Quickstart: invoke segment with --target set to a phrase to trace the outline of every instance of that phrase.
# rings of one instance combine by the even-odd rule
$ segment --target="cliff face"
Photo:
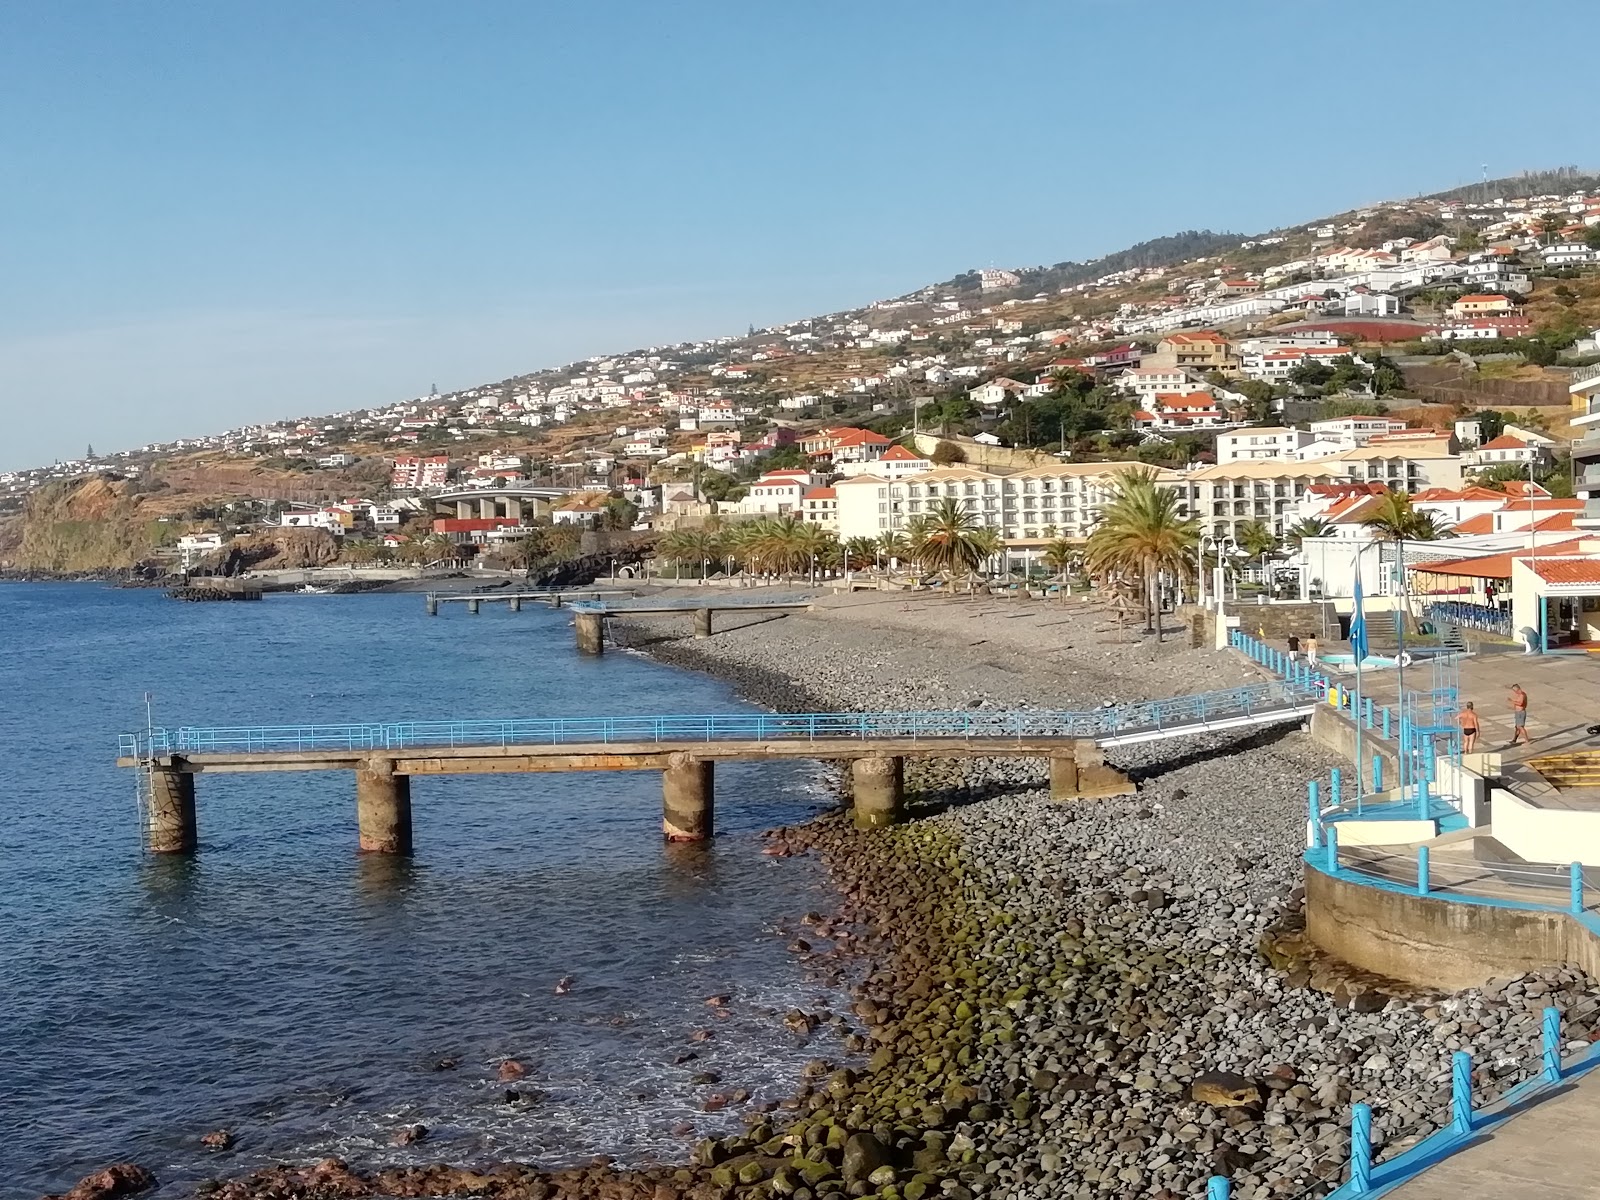
[[[335,562],[339,555],[339,544],[330,532],[319,529],[286,528],[259,532],[235,538],[224,548],[211,554],[199,564],[200,571],[229,576],[241,574],[248,570],[290,569],[327,566]]]
[[[10,539],[0,538],[0,543],[15,540],[15,549],[0,551],[8,566],[22,569],[67,572],[112,570],[133,567],[151,554],[161,530],[140,512],[141,500],[127,482],[102,475],[47,484],[30,495],[23,514],[17,519]]]

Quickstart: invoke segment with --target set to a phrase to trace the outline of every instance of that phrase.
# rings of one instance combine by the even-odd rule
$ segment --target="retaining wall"
[[[1493,977],[1513,976],[1557,963],[1574,963],[1593,975],[1600,974],[1600,941],[1566,914],[1440,899],[1334,878],[1308,864],[1305,869],[1307,935],[1318,948],[1356,967],[1416,985],[1452,990],[1480,986]]]

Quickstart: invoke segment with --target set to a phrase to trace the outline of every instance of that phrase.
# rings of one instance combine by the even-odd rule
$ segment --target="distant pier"
[[[425,597],[428,616],[438,616],[441,606],[454,603],[465,605],[470,613],[478,614],[483,604],[505,603],[512,612],[520,611],[525,602],[536,602],[559,608],[565,603],[583,600],[602,600],[608,597],[634,598],[641,594],[635,589],[613,588],[583,588],[579,589],[542,589],[519,591],[476,592],[458,595],[429,592]]]

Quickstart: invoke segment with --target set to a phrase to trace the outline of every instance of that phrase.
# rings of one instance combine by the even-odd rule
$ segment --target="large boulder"
[[[1255,1081],[1236,1073],[1224,1071],[1205,1072],[1196,1077],[1190,1085],[1190,1098],[1197,1102],[1221,1108],[1233,1108],[1257,1105],[1262,1101],[1261,1089]]]
[[[858,1132],[849,1137],[844,1146],[841,1168],[841,1174],[847,1184],[867,1181],[872,1174],[880,1168],[891,1164],[889,1151],[877,1137],[870,1133]]]
[[[155,1186],[156,1178],[151,1172],[135,1163],[115,1163],[81,1179],[75,1186],[62,1196],[45,1197],[45,1200],[113,1200],[117,1197],[132,1195]]]

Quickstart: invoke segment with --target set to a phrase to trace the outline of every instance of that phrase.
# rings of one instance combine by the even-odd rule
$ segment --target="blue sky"
[[[1510,35],[1505,7],[1462,0],[1347,0],[1336,6],[1112,0],[809,0],[805,3],[487,0],[160,0],[19,0],[7,6],[0,66],[0,470],[278,417],[358,407],[471,384],[600,352],[718,333],[860,304],[971,268],[1082,259],[1181,228],[1262,229],[1476,178],[1581,161],[1596,146],[1583,71],[1519,70],[1513,98],[1486,103],[1481,69]],[[1530,38],[1571,27],[1574,9],[1533,2],[1516,9],[1516,27]]]

